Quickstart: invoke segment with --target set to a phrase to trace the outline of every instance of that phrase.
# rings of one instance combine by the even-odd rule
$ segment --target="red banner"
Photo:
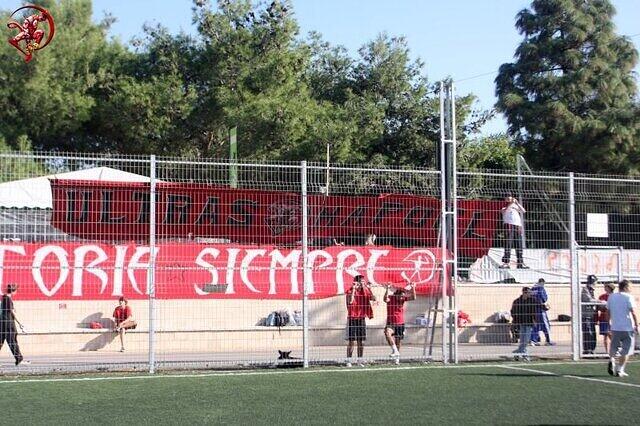
[[[63,243],[59,244],[0,244],[0,288],[4,289],[6,283],[19,283],[19,289],[15,297],[20,300],[100,300],[111,299],[124,295],[132,299],[144,299],[148,297],[150,246]],[[160,244],[155,247],[155,295],[160,299],[230,298],[235,299],[301,299],[303,290],[303,257],[300,249],[283,249],[269,246],[178,244]],[[335,246],[309,251],[307,267],[308,295],[312,298],[325,298],[341,294],[350,287],[355,275],[360,274],[373,284],[392,283],[402,287],[413,281],[419,294],[434,294],[441,291],[440,278],[441,257],[439,249],[422,248],[400,249],[389,247],[353,247]]]
[[[277,191],[242,190],[201,184],[178,184],[158,182],[156,189],[156,234],[158,238],[222,238],[238,243],[265,244],[294,244],[301,240],[301,198],[299,194]],[[313,195],[308,197],[309,235],[311,239],[348,239],[373,233],[381,240],[399,246],[438,247],[440,199],[400,194],[387,194],[378,196],[331,196]],[[100,241],[146,241],[149,235],[150,199],[148,183],[135,183],[58,180],[51,180],[54,213],[52,222],[55,227],[66,233]],[[457,207],[458,217],[458,246],[460,255],[476,258],[484,255],[492,244],[502,202],[494,201],[460,200]]]

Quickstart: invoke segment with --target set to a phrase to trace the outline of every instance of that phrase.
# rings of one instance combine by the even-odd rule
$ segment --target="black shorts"
[[[405,330],[405,325],[403,324],[387,324],[386,327],[392,329],[393,333],[393,336],[399,339],[403,339]]]
[[[358,340],[362,341],[366,340],[366,326],[364,318],[348,318],[347,327],[347,340],[354,341]]]

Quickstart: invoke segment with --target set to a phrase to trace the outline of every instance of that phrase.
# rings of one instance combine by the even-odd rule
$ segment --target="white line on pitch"
[[[553,376],[561,378],[567,378],[597,382],[610,384],[640,388],[640,384],[628,383],[620,381],[614,381],[610,380],[600,379],[571,375],[559,374],[551,372],[543,371],[527,368],[511,366],[504,365],[499,367],[505,369],[524,371],[535,373],[540,375],[544,375]]]
[[[281,371],[240,371],[186,374],[165,374],[151,375],[84,377],[27,379],[0,380],[0,385],[14,383],[38,383],[61,382],[77,382],[131,380],[178,378],[216,377],[233,376],[249,376],[272,375],[297,374],[349,373],[372,372],[390,372],[423,369],[456,369],[479,368],[507,368],[509,365],[497,364],[475,364],[469,365],[466,364],[462,365],[417,365],[396,367],[390,366],[385,367],[351,368],[341,368]],[[602,362],[596,361],[588,361],[580,362],[569,361],[565,362],[558,362],[536,363],[536,366],[580,364],[599,364]]]

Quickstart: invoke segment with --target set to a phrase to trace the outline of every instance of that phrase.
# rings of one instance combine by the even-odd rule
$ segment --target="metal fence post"
[[[526,164],[524,157],[520,155],[516,156],[517,161],[516,163],[517,169],[518,201],[524,206],[524,200],[523,189],[524,185],[522,173],[523,173],[522,166],[523,162]],[[520,235],[521,244],[524,249],[526,246],[526,224],[523,219],[522,227],[522,231]]]
[[[153,374],[155,371],[155,301],[156,294],[155,283],[155,252],[156,222],[156,159],[155,155],[150,155],[150,171],[149,226],[149,265],[147,275],[147,283],[149,307],[149,329],[148,333],[149,367],[149,373]]]
[[[301,183],[302,233],[302,247],[303,269],[303,302],[302,306],[303,316],[303,365],[306,369],[309,365],[309,324],[308,320],[309,315],[308,306],[308,290],[310,266],[308,263],[308,233],[307,178],[307,165],[306,161],[301,161]]]
[[[442,346],[444,363],[452,362],[458,363],[457,340],[457,304],[455,298],[455,289],[458,272],[457,253],[457,186],[456,140],[455,95],[454,88],[451,82],[440,82],[440,132],[441,136],[440,147],[441,201],[441,228],[442,284],[442,293],[441,293],[443,313]]]
[[[442,359],[444,364],[448,363],[447,345],[447,331],[446,322],[448,318],[445,301],[446,301],[447,269],[447,260],[448,256],[447,249],[447,236],[448,234],[446,209],[447,211],[446,184],[446,173],[447,173],[445,152],[446,146],[445,142],[446,137],[445,130],[445,105],[444,82],[440,82],[440,131],[441,135],[440,148],[440,234],[441,264],[442,268],[441,273],[441,293],[439,296],[442,301],[442,330],[441,343]]]
[[[458,306],[456,298],[456,288],[458,277],[458,212],[457,208],[458,204],[457,193],[457,150],[456,117],[455,88],[452,82],[450,87],[451,107],[451,131],[450,156],[449,165],[451,170],[449,175],[451,191],[450,197],[452,217],[451,221],[452,235],[450,241],[450,248],[453,259],[451,279],[451,289],[448,296],[449,308],[452,312],[451,318],[450,331],[451,339],[453,344],[450,350],[450,356],[457,365],[458,361]]]
[[[579,269],[577,253],[576,231],[575,220],[575,196],[574,175],[572,171],[569,175],[569,210],[570,232],[569,238],[570,246],[570,265],[571,287],[572,335],[572,358],[576,361],[580,359],[581,349],[580,345],[581,337],[581,301],[580,292]]]
[[[624,272],[623,267],[624,269],[623,257],[624,253],[624,247],[620,245],[617,249],[618,255],[618,262],[617,266],[618,270],[617,279],[618,283],[624,279]]]

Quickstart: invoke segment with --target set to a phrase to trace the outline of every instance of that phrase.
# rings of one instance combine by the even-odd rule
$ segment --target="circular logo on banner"
[[[401,277],[404,279],[417,285],[428,282],[434,277],[436,264],[435,256],[431,250],[422,249],[420,250],[416,250],[412,252],[403,259],[403,261],[408,262],[412,264],[412,269],[401,272]]]
[[[301,217],[299,202],[298,204],[294,201],[289,204],[279,203],[272,203],[268,208],[268,214],[265,221],[271,232],[272,236],[278,236],[300,227],[300,215]]]

